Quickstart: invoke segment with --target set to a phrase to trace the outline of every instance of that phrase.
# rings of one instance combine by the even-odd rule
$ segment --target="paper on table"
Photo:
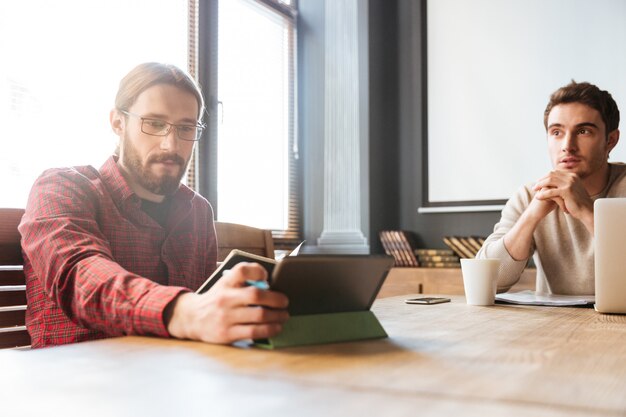
[[[284,250],[280,250],[276,251],[276,260],[279,261],[288,256],[296,256],[298,255],[301,248],[305,242],[304,239],[297,247],[292,250],[292,251],[288,252]]]
[[[518,292],[497,294],[496,297],[496,301],[511,303],[515,304],[532,305],[557,306],[568,306],[593,304],[595,301],[595,296],[591,295],[561,295],[536,293],[530,290],[527,290]]]
[[[305,242],[304,239],[297,247],[290,252],[288,256],[297,256],[302,246]]]

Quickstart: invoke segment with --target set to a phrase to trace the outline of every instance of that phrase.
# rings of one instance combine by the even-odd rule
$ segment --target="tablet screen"
[[[282,292],[289,297],[289,313],[293,315],[314,314],[368,310],[371,306],[393,264],[393,258],[388,256],[338,255],[303,255],[295,257],[286,257],[278,263],[272,276],[271,289]]]

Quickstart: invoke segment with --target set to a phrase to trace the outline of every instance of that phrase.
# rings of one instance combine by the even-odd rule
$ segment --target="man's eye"
[[[588,134],[591,132],[587,129],[580,129],[578,133],[583,135]]]
[[[196,129],[195,126],[185,125],[179,125],[178,128],[181,133],[190,133],[194,131]]]
[[[558,136],[560,135],[560,131],[556,130],[555,130],[551,132],[551,135],[554,136]]]
[[[144,123],[145,123],[152,128],[157,129],[163,129],[168,125],[164,122],[159,120],[145,120]]]

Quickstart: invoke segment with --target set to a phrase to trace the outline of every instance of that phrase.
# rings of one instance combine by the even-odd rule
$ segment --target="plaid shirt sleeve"
[[[53,175],[44,173],[33,186],[25,215],[19,227],[22,238],[22,247],[42,285],[45,296],[54,301],[72,322],[86,328],[100,331],[110,336],[127,335],[148,335],[169,336],[163,322],[163,310],[179,293],[190,290],[185,288],[160,285],[151,280],[130,272],[114,261],[109,243],[102,233],[97,222],[98,210],[96,202],[98,189],[88,181],[70,181],[62,173]]]

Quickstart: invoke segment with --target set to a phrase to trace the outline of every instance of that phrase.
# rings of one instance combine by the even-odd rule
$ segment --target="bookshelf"
[[[431,294],[454,295],[463,295],[464,293],[462,277],[460,268],[392,268],[384,284],[379,293],[378,298],[409,294]],[[511,291],[519,291],[529,289],[534,291],[535,287],[536,268],[527,268],[522,274],[520,280],[516,285],[512,287]]]

